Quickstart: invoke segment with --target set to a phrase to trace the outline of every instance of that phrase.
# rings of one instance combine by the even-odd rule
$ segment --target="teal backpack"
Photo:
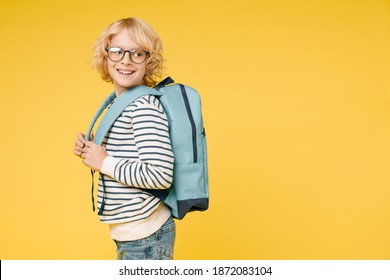
[[[174,158],[173,182],[170,188],[166,190],[144,190],[161,199],[164,203],[170,207],[173,217],[181,220],[189,211],[203,211],[208,209],[209,203],[208,172],[207,149],[206,140],[201,108],[201,102],[199,94],[195,89],[181,84],[172,84],[175,82],[169,77],[157,85],[154,89],[146,86],[138,86],[131,88],[124,92],[112,103],[115,98],[115,93],[110,94],[97,111],[92,121],[86,134],[87,141],[96,121],[109,104],[112,104],[103,117],[97,129],[93,140],[96,144],[100,145],[104,139],[106,134],[114,122],[122,113],[126,107],[138,98],[145,95],[156,95],[162,104],[168,119],[169,125],[169,130]],[[101,214],[103,211],[104,203],[98,213]],[[92,200],[93,198],[93,184],[92,186]]]

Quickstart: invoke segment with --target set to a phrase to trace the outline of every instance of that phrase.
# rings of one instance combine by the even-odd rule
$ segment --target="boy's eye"
[[[140,51],[136,51],[132,54],[136,57],[140,57],[143,56],[143,53]]]

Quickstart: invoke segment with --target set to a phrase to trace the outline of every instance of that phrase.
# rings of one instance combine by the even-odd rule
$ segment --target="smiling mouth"
[[[134,73],[136,71],[125,70],[117,69],[118,72],[123,75],[130,75]]]

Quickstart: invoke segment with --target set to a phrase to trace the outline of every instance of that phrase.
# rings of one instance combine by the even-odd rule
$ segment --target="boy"
[[[175,225],[169,208],[160,200],[144,189],[166,189],[171,186],[173,175],[173,156],[169,134],[167,117],[160,102],[155,96],[147,95],[137,99],[125,109],[121,116],[114,122],[101,146],[86,140],[82,133],[78,133],[75,142],[74,154],[82,158],[83,163],[90,168],[99,172],[98,204],[100,220],[110,225],[110,233],[117,245],[117,259],[172,259],[175,239]],[[96,42],[94,52],[94,61],[96,69],[100,72],[103,80],[113,83],[115,93],[117,97],[129,88],[139,85],[143,85],[153,87],[162,70],[162,46],[160,38],[152,28],[142,20],[134,18],[128,18],[116,21],[107,27]]]

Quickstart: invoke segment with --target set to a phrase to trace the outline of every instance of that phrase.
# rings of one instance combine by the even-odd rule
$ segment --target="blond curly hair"
[[[109,25],[101,34],[97,40],[94,47],[94,66],[101,75],[102,79],[108,82],[113,82],[108,72],[107,65],[107,54],[106,49],[109,45],[111,38],[122,30],[126,29],[134,34],[134,39],[141,48],[149,52],[149,56],[146,62],[146,72],[143,81],[144,85],[152,87],[155,86],[158,80],[162,75],[163,69],[162,42],[158,35],[149,24],[142,20],[137,18],[125,18],[116,21]]]

